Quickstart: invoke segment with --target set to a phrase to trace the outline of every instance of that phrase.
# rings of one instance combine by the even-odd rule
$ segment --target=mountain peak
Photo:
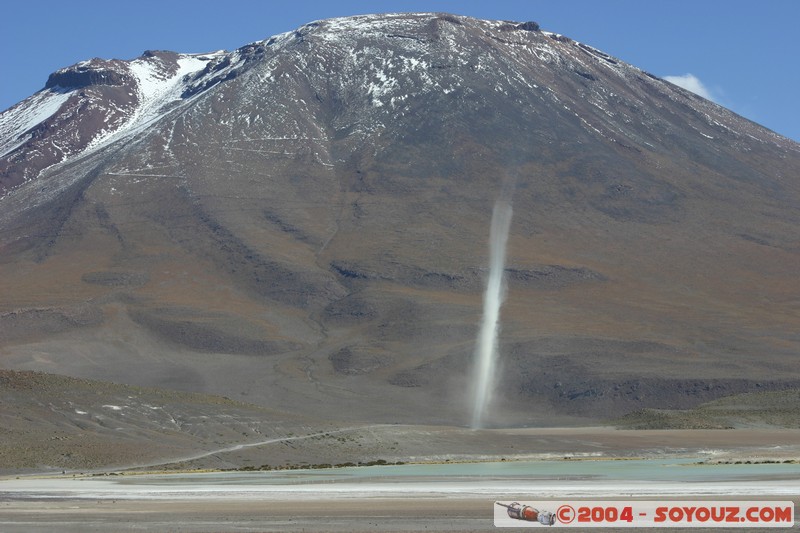
[[[44,89],[56,88],[65,89],[79,89],[90,86],[97,85],[120,86],[133,82],[125,67],[126,62],[118,60],[106,60],[95,58],[87,61],[83,61],[72,66],[60,69],[49,76]]]
[[[119,136],[113,133],[137,131],[136,125],[157,115],[156,110],[174,107],[171,102],[188,100],[257,66],[269,77],[270,66],[295,59],[321,76],[334,58],[354,78],[338,80],[348,91],[361,91],[371,107],[399,113],[422,91],[468,95],[490,81],[478,72],[502,72],[506,79],[495,88],[510,97],[512,90],[520,102],[533,96],[554,102],[566,91],[588,101],[593,107],[581,111],[565,105],[587,130],[625,144],[643,142],[639,139],[625,139],[624,124],[608,124],[616,96],[626,92],[626,101],[636,100],[635,105],[649,107],[654,97],[691,103],[706,118],[703,135],[714,136],[711,131],[721,127],[767,141],[791,145],[712,103],[707,102],[592,47],[540,29],[536,22],[489,21],[441,13],[405,13],[346,17],[311,22],[291,31],[243,46],[232,52],[219,51],[209,54],[188,54],[148,50],[132,61],[93,59],[51,73],[44,90],[0,115],[0,190],[8,190],[37,176],[40,172]],[[68,123],[77,130],[71,133],[55,125]],[[23,151],[37,153],[33,161],[20,155]],[[68,138],[58,140],[50,136],[58,130]],[[361,79],[361,88],[353,86],[353,79]],[[71,118],[81,109],[78,123]],[[383,120],[376,120],[373,127],[382,127]]]

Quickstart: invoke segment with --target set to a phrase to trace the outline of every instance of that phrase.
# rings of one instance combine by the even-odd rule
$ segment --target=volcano
[[[216,394],[271,408],[341,421],[469,424],[468,384],[488,262],[488,237],[492,208],[505,183],[513,182],[514,217],[507,246],[507,297],[500,317],[498,391],[489,425],[590,423],[649,407],[679,409],[742,392],[800,387],[800,243],[800,145],[611,55],[528,22],[489,21],[438,13],[360,16],[319,21],[235,50],[200,54],[148,51],[134,60],[88,60],[52,73],[43,89],[0,115],[0,367],[143,386]]]

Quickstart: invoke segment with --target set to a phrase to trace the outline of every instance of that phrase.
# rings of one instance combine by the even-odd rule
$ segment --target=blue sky
[[[588,44],[661,77],[678,76],[724,106],[783,135],[800,141],[800,43],[795,37],[800,19],[800,0],[627,0],[359,1],[284,0],[280,1],[139,0],[126,2],[78,0],[16,1],[4,3],[0,11],[3,23],[0,28],[0,111],[41,89],[51,71],[92,57],[132,59],[147,49],[166,49],[181,52],[203,52],[233,48],[289,30],[315,19],[377,12],[441,11],[483,18],[538,22],[543,29],[557,32]]]

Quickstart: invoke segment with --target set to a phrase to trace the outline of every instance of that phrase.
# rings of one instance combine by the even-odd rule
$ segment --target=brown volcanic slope
[[[326,434],[331,425],[323,421],[294,416],[216,396],[129,386],[33,372],[0,371],[0,474],[29,471],[106,469],[113,468],[149,467],[188,460],[198,462],[214,460],[215,467],[248,466],[246,461],[227,463],[214,457],[221,452],[236,459],[236,450],[252,448],[257,449],[272,444],[268,458],[274,465],[283,466],[287,455],[285,448],[294,449],[296,441],[317,440],[321,433],[328,438],[348,430]]]
[[[435,14],[370,16],[321,21],[229,53],[191,56],[152,51],[133,61],[91,61],[57,72],[44,90],[1,115],[0,192],[0,366],[224,395],[283,410],[334,418],[381,422],[467,423],[467,384],[480,310],[491,206],[503,187],[514,182],[514,212],[508,254],[508,300],[502,312],[502,371],[493,424],[560,424],[607,418],[643,408],[683,409],[733,393],[796,387],[800,384],[800,244],[800,146],[729,111],[581,43],[522,24]]]

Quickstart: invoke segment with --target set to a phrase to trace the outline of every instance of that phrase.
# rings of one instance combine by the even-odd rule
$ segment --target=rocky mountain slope
[[[508,253],[508,300],[502,311],[501,381],[491,423],[560,425],[602,419],[644,408],[683,409],[730,394],[799,387],[800,263],[800,145],[590,46],[526,23],[481,20],[442,14],[401,14],[319,21],[231,52],[188,54],[149,52],[131,61],[93,59],[53,73],[43,90],[0,115],[0,367],[218,394],[290,412],[371,422],[468,423],[467,384],[478,325],[492,205],[503,188],[513,185],[513,217]]]

